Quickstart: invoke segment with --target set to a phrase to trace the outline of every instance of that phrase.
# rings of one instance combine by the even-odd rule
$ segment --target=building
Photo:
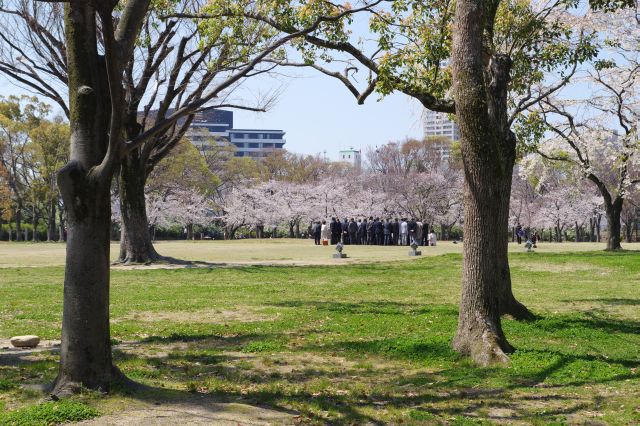
[[[361,156],[361,150],[355,150],[352,146],[348,149],[339,151],[339,155],[338,160],[340,162],[344,162],[348,163],[358,170],[360,170],[362,161]]]
[[[229,143],[236,147],[235,156],[257,158],[265,157],[275,151],[283,149],[286,142],[284,138],[285,132],[281,130],[249,129],[234,129],[233,112],[219,109],[209,109],[196,114],[186,136],[192,143],[200,149],[206,150],[214,141],[219,146]]]
[[[451,142],[460,140],[460,131],[457,123],[450,119],[447,113],[436,112],[425,109],[424,118],[424,138],[433,140],[433,147],[439,151],[441,161],[446,162],[449,160],[451,152]]]

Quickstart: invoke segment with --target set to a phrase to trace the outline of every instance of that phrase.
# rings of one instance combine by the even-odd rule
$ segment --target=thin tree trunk
[[[37,236],[37,232],[38,218],[35,207],[35,205],[32,210],[32,242],[36,242],[38,240]]]
[[[49,204],[49,208],[47,220],[47,241],[50,242],[55,240],[56,226],[56,202],[52,199]]]
[[[146,173],[138,155],[132,153],[123,160],[120,168],[119,183],[120,206],[122,219],[121,230],[120,252],[118,261],[126,264],[133,263],[150,263],[162,259],[153,246],[146,211],[146,206],[144,190]]]
[[[21,225],[22,213],[22,207],[21,203],[18,203],[15,213],[15,214],[16,236],[15,241],[22,241],[22,229]]]
[[[613,203],[606,203],[605,207],[609,228],[609,232],[606,250],[610,251],[621,250],[621,220],[620,220],[623,203],[623,198],[616,198]]]

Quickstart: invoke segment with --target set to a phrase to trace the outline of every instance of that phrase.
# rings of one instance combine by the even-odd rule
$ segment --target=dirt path
[[[295,425],[298,417],[292,414],[249,405],[234,403],[219,403],[202,401],[194,404],[184,403],[170,403],[104,416],[91,420],[76,423],[77,425],[94,426],[136,426],[140,425],[151,426],[198,425]]]

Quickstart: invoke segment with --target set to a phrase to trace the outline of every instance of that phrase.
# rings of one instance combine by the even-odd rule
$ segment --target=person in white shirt
[[[428,235],[428,240],[429,246],[436,246],[436,235],[432,229],[431,231]]]
[[[407,219],[402,219],[402,221],[400,224],[399,230],[400,240],[400,245],[405,247],[408,243],[408,224],[406,220]]]

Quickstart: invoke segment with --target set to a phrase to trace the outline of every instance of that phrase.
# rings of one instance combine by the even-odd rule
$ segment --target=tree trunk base
[[[60,374],[56,379],[49,394],[55,400],[71,396],[87,390],[91,390],[103,393],[107,393],[114,388],[123,389],[135,389],[138,384],[125,376],[118,367],[112,366],[110,370],[110,374],[106,374],[104,378],[98,383],[92,383],[88,384],[76,381],[64,374]]]
[[[159,255],[154,249],[153,252],[144,254],[127,253],[124,257],[121,257],[112,264],[117,265],[127,265],[138,264],[149,265],[155,263],[164,262],[168,259],[163,256]]]
[[[511,353],[515,350],[507,341],[501,330],[501,326],[486,318],[478,318],[471,324],[460,324],[453,341],[453,346],[454,350],[462,355],[468,356],[477,364],[483,367],[498,365],[510,365],[510,360],[507,354]]]
[[[505,301],[501,306],[500,311],[501,315],[507,315],[518,321],[533,321],[537,319],[536,315],[532,312],[523,304],[510,295],[509,300]]]

